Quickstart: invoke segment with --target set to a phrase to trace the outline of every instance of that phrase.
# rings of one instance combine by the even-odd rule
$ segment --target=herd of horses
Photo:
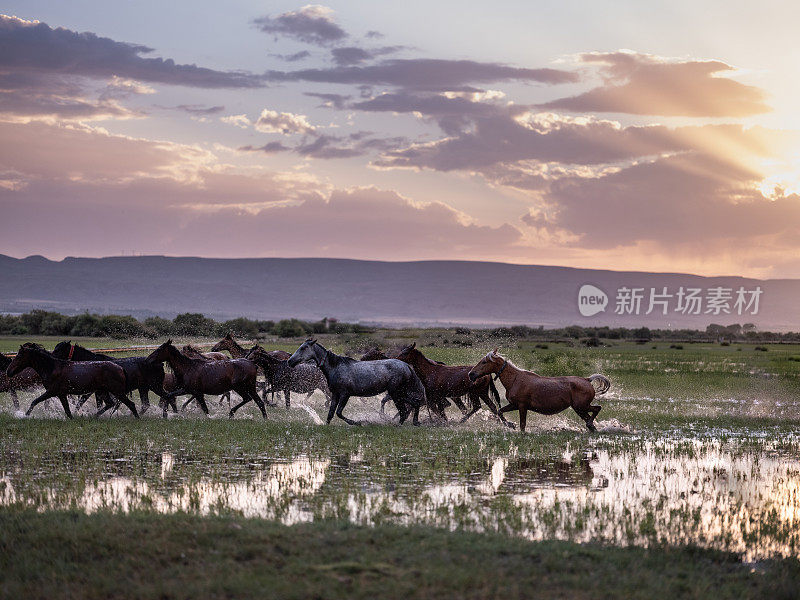
[[[158,395],[163,417],[167,417],[169,408],[178,413],[176,397],[188,396],[181,410],[194,400],[208,416],[207,396],[219,396],[222,403],[227,395],[230,417],[252,400],[266,419],[266,405],[276,406],[275,395],[282,392],[288,409],[292,392],[311,396],[317,389],[324,394],[328,408],[327,423],[337,416],[352,426],[360,423],[342,414],[351,397],[370,397],[384,394],[380,409],[383,415],[388,401],[394,403],[400,425],[410,416],[418,426],[420,409],[425,408],[434,424],[447,422],[446,407],[453,403],[461,410],[463,423],[485,405],[497,420],[512,429],[516,426],[505,418],[505,413],[518,410],[520,430],[525,430],[527,411],[550,415],[572,408],[584,421],[589,431],[596,431],[594,421],[601,409],[593,400],[610,389],[610,381],[604,375],[545,377],[518,367],[493,349],[475,365],[451,366],[429,359],[412,343],[390,357],[376,348],[366,353],[359,360],[331,352],[314,339],[307,339],[293,354],[256,345],[246,350],[229,333],[206,353],[188,345],[179,350],[170,339],[146,356],[117,358],[97,353],[67,341],[59,343],[51,353],[36,343],[24,343],[13,359],[0,354],[0,391],[10,391],[16,409],[20,406],[15,392],[43,385],[45,391],[32,401],[26,416],[41,402],[57,397],[67,417],[72,418],[69,396],[79,396],[76,411],[94,394],[98,415],[125,405],[137,419],[140,414],[128,395],[138,390],[142,414],[150,408],[149,392]],[[494,380],[502,382],[508,404],[503,406]],[[238,405],[231,406],[230,391],[242,397]]]

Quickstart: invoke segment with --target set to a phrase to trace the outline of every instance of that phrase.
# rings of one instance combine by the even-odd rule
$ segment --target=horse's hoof
[[[229,415],[229,419],[233,419],[234,417],[234,412],[232,411],[230,411],[228,417]]]

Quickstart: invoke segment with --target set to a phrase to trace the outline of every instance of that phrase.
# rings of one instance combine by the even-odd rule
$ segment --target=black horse
[[[397,406],[401,425],[413,410],[413,424],[419,425],[418,417],[420,406],[426,403],[426,399],[424,387],[411,367],[405,363],[396,359],[369,361],[360,361],[347,357],[338,355],[326,349],[312,338],[304,342],[288,360],[288,365],[292,367],[308,362],[316,365],[322,370],[332,394],[327,422],[330,423],[335,414],[349,424],[354,425],[360,424],[344,416],[342,411],[351,396],[367,397],[388,392]]]
[[[109,396],[113,396],[128,407],[135,417],[139,417],[134,404],[126,397],[126,382],[124,370],[118,365],[108,361],[86,362],[74,362],[57,359],[44,349],[32,344],[23,344],[7,369],[7,375],[12,377],[30,367],[37,373],[45,387],[45,392],[33,401],[26,413],[28,416],[38,403],[52,397],[58,397],[68,418],[72,418],[67,396],[71,394],[96,394],[106,405],[97,415],[114,406]]]
[[[289,367],[287,359],[280,359],[258,346],[254,346],[245,357],[256,363],[264,372],[267,382],[268,389],[265,389],[263,398],[265,399],[267,393],[284,392],[286,408],[290,407],[290,392],[307,394],[306,400],[318,389],[324,393],[327,401],[330,401],[331,395],[324,375],[319,368],[309,364],[300,364],[294,367]]]
[[[172,407],[174,412],[178,412],[174,398],[169,398],[163,387],[165,374],[163,364],[150,362],[145,356],[131,357],[120,357],[114,358],[108,355],[91,351],[70,341],[63,341],[56,345],[52,353],[55,358],[82,362],[87,361],[108,361],[113,362],[123,368],[126,376],[126,394],[138,389],[143,414],[150,408],[149,391],[152,391],[161,398],[161,403],[169,403]],[[75,410],[79,410],[88,397],[88,395],[82,398]]]
[[[203,412],[207,415],[209,411],[204,398],[206,394],[220,394],[232,390],[243,398],[243,402],[231,409],[229,414],[232,418],[234,411],[250,400],[254,400],[266,419],[266,413],[264,405],[256,391],[257,366],[251,361],[246,359],[239,359],[212,361],[190,358],[183,354],[168,340],[148,356],[147,360],[154,363],[168,362],[176,376],[179,389],[169,393],[168,398],[184,394],[191,394],[196,398]]]

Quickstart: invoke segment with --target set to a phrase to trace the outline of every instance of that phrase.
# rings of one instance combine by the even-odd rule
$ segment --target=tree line
[[[268,335],[276,335],[282,337],[295,337],[323,333],[360,333],[370,331],[363,326],[326,318],[319,321],[305,321],[297,319],[271,320],[255,320],[243,317],[224,321],[216,321],[199,313],[181,313],[172,320],[156,316],[140,320],[128,315],[102,315],[86,313],[75,315],[69,315],[37,309],[20,315],[0,315],[0,335],[39,335],[77,337],[109,337],[118,339],[139,337],[152,338],[167,336],[203,336],[210,337],[221,336],[230,332],[239,337],[250,339]]]

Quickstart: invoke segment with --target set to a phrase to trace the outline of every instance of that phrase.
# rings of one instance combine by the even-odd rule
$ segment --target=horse
[[[228,360],[228,357],[224,353],[215,351],[205,352],[200,351],[199,349],[187,343],[181,350],[183,354],[191,358],[193,358],[210,361],[215,361]],[[219,403],[222,404],[223,400],[227,399],[228,407],[231,408],[231,401],[230,392],[226,392],[220,396]],[[191,397],[182,405],[181,412],[186,408],[185,407],[195,398]]]
[[[288,366],[293,367],[303,363],[313,363],[322,370],[332,395],[327,421],[329,425],[334,414],[350,425],[361,424],[344,416],[342,411],[351,396],[372,396],[388,391],[395,403],[400,415],[401,425],[413,410],[413,424],[419,425],[419,407],[426,402],[424,387],[410,366],[396,359],[382,360],[364,362],[336,354],[326,349],[314,339],[308,339],[296,350],[288,360]]]
[[[230,354],[232,358],[246,358],[249,351],[237,343],[234,338],[232,333],[228,332],[225,337],[215,344],[211,349],[212,352],[219,352],[227,350]],[[269,355],[279,360],[288,360],[290,353],[280,350],[266,351],[258,345],[255,345],[254,348],[261,348]],[[262,390],[262,398],[265,403],[267,402],[267,392],[268,384],[264,382]],[[274,399],[275,389],[273,386],[272,390],[273,400],[272,404],[275,404]],[[264,374],[266,379],[269,379],[265,370]]]
[[[230,410],[229,414],[231,418],[236,409],[253,398],[266,420],[266,413],[263,403],[257,394],[255,384],[258,367],[252,362],[245,359],[235,359],[220,361],[210,361],[188,357],[183,354],[168,340],[151,353],[147,358],[150,362],[159,363],[167,362],[175,374],[179,389],[170,392],[168,396],[176,396],[189,393],[195,397],[204,413],[208,416],[209,412],[204,398],[205,394],[220,394],[233,390],[243,398],[243,402]]]
[[[306,400],[310,398],[314,391],[318,389],[324,393],[329,403],[331,396],[325,377],[320,369],[309,364],[300,364],[292,368],[287,363],[288,359],[282,360],[276,358],[269,352],[265,351],[257,345],[248,352],[246,357],[256,363],[265,373],[269,387],[273,393],[283,391],[285,398],[286,408],[290,408],[290,392],[301,393],[307,393]]]
[[[115,363],[107,361],[75,362],[58,359],[42,348],[32,344],[23,344],[7,369],[7,375],[14,376],[30,366],[37,373],[45,387],[45,392],[33,400],[25,415],[28,416],[37,404],[51,397],[58,397],[68,418],[72,419],[67,394],[89,394],[93,393],[104,401],[105,407],[97,412],[98,416],[115,405],[109,399],[110,394],[127,406],[135,417],[139,418],[135,405],[126,396],[126,381],[124,369]]]
[[[591,404],[597,395],[601,395],[607,392],[611,386],[610,380],[602,374],[594,374],[586,378],[577,376],[544,377],[533,372],[519,368],[498,353],[496,348],[480,360],[469,372],[469,378],[474,381],[486,375],[496,374],[505,388],[508,405],[500,409],[500,414],[514,410],[519,410],[520,426],[521,431],[525,431],[527,410],[546,415],[553,415],[571,407],[584,421],[589,431],[597,431],[593,421],[601,410],[601,406]],[[595,387],[596,381],[601,383]]]
[[[459,398],[467,394],[472,406],[471,410],[462,417],[461,422],[465,422],[476,412],[480,409],[481,399],[493,414],[507,426],[513,428],[513,424],[506,419],[498,410],[501,404],[500,396],[490,377],[482,377],[473,381],[468,374],[472,366],[449,366],[427,359],[414,343],[400,350],[397,358],[412,366],[424,385],[429,404],[435,405],[438,410],[438,415],[446,420],[442,403],[447,398]],[[490,391],[494,399],[489,396]]]
[[[56,345],[52,353],[55,358],[79,362],[92,361],[111,361],[123,368],[126,378],[126,394],[138,389],[143,414],[150,408],[149,391],[152,391],[160,397],[162,403],[166,402],[171,404],[174,412],[178,412],[174,398],[168,400],[163,385],[165,373],[162,365],[149,362],[145,356],[133,357],[120,357],[114,358],[108,355],[91,351],[70,341],[63,341]],[[76,410],[80,409],[90,395],[85,395],[77,405]]]
[[[4,392],[8,392],[12,399],[13,405],[15,410],[19,410],[20,407],[17,392],[19,390],[26,390],[41,385],[41,380],[33,369],[27,369],[21,373],[13,377],[6,376],[6,370],[12,361],[11,357],[0,354],[0,393]]]
[[[369,348],[358,360],[365,361],[384,360],[392,358],[398,358],[399,351],[391,351],[390,355],[385,353],[377,347]],[[441,411],[439,415],[439,419],[446,420],[443,410],[451,404],[447,398],[440,398],[439,404],[436,408],[437,411]],[[468,410],[460,397],[455,397],[451,399],[461,411],[462,415],[466,415]],[[380,411],[381,415],[385,415],[385,406],[392,398],[387,394],[382,398],[381,402]],[[438,364],[442,365],[445,363],[434,361]]]

